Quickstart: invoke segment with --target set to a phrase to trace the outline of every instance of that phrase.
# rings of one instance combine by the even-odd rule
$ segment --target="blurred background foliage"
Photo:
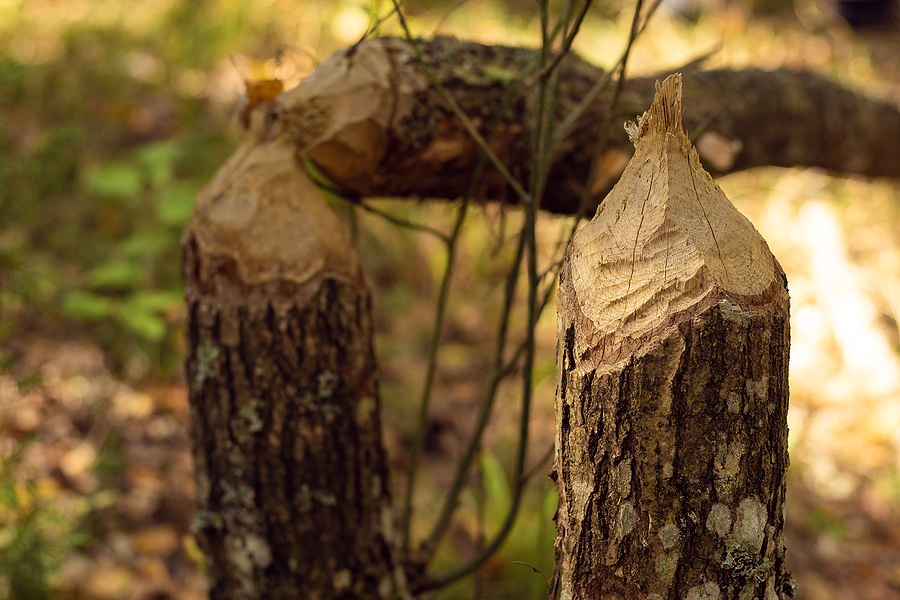
[[[244,79],[280,78],[292,88],[334,50],[354,43],[369,25],[374,7],[383,16],[391,3],[345,0],[0,0],[0,539],[0,599],[82,598],[204,598],[203,560],[192,536],[193,486],[185,425],[189,414],[182,374],[184,306],[179,271],[179,237],[198,192],[236,145]],[[893,183],[834,179],[812,171],[759,170],[722,179],[724,191],[759,227],[788,272],[793,300],[793,330],[789,552],[803,598],[900,598],[900,461],[900,366],[897,327],[900,292],[900,213]],[[854,33],[821,0],[739,0],[680,5],[685,16],[662,10],[632,53],[633,72],[648,73],[678,66],[709,52],[711,67],[787,66],[815,70],[854,88],[896,99],[900,57],[895,35]],[[426,533],[475,415],[499,307],[498,283],[511,252],[507,242],[522,215],[491,204],[469,216],[459,256],[441,353],[414,534]],[[443,256],[439,242],[360,212],[355,226],[365,270],[375,290],[386,441],[395,470],[405,468],[434,309]],[[532,462],[538,467],[514,533],[498,554],[475,577],[433,595],[437,598],[540,598],[546,594],[540,574],[551,575],[555,489],[543,478],[549,466],[541,458],[553,444],[555,308],[551,303],[539,324]],[[477,471],[435,565],[448,566],[471,554],[499,525],[508,500],[517,411],[515,385],[503,390]],[[536,3],[518,0],[417,0],[403,3],[414,31],[426,36],[441,32],[480,41],[537,46],[539,39]],[[633,5],[622,0],[596,2],[574,47],[598,66],[611,67],[624,47]],[[381,208],[447,231],[454,216],[450,205],[384,201]],[[551,262],[565,219],[546,215],[539,230],[544,263]],[[379,33],[398,34],[396,19],[388,19]],[[513,317],[525,323],[521,303]]]

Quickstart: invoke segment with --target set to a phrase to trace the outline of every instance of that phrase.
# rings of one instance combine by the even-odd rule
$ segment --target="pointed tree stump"
[[[559,497],[557,555],[563,599],[690,600],[778,599],[793,595],[794,584],[785,569],[784,522],[788,392],[789,302],[784,274],[762,238],[746,218],[737,211],[703,168],[681,125],[681,77],[677,74],[664,81],[649,111],[628,129],[637,152],[592,221],[575,236],[560,276],[556,461]]]
[[[195,527],[208,560],[211,599],[216,600],[373,598],[409,598],[396,547],[389,502],[388,468],[381,440],[378,393],[373,352],[371,301],[345,230],[295,159],[295,149],[271,118],[271,111],[263,106],[252,114],[254,121],[245,141],[199,197],[196,210],[183,238],[183,264],[187,303],[187,364],[198,509]]]

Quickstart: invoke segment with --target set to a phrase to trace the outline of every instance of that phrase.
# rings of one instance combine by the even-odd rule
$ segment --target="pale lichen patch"
[[[379,581],[378,588],[378,594],[380,598],[390,598],[393,591],[393,583],[390,577],[384,577]]]
[[[721,594],[719,586],[713,582],[705,582],[705,583],[695,586],[689,589],[687,595],[685,596],[685,600],[720,600]]]
[[[333,574],[332,579],[334,590],[338,592],[349,589],[352,584],[352,574],[349,569],[341,569]]]
[[[572,485],[573,493],[572,506],[577,507],[581,515],[583,515],[591,498],[593,488],[590,482],[582,481],[574,481]]]
[[[255,491],[248,485],[244,483],[240,483],[236,486],[227,481],[221,481],[220,486],[222,490],[221,502],[227,507],[236,507],[246,509],[252,509],[255,505]]]
[[[631,487],[631,458],[624,458],[617,466],[614,470],[615,486],[621,498],[626,498],[630,495]]]
[[[263,429],[264,424],[259,415],[259,411],[263,406],[262,400],[256,399],[252,399],[249,403],[241,407],[239,411],[240,416],[246,424],[247,430],[251,433],[255,433]]]
[[[745,321],[750,317],[750,313],[748,311],[744,311],[739,305],[733,304],[727,299],[722,299],[719,303],[720,312],[725,319],[733,319],[740,322]]]
[[[616,522],[616,535],[619,540],[623,539],[627,535],[632,531],[637,521],[637,516],[634,507],[629,501],[620,506]]]
[[[221,349],[208,339],[206,339],[197,346],[196,356],[197,362],[196,371],[194,379],[194,389],[197,390],[201,389],[205,381],[216,374],[215,364],[221,355]]]
[[[717,448],[715,464],[715,486],[717,494],[723,499],[730,500],[735,484],[738,479],[738,475],[740,468],[740,462],[745,450],[744,444],[736,442],[731,444],[723,443],[718,444]]]
[[[323,399],[331,397],[337,384],[335,374],[328,370],[326,370],[318,375],[318,396]]]
[[[242,586],[245,593],[253,593],[254,585],[252,575],[255,568],[261,569],[267,567],[272,561],[271,549],[265,539],[257,534],[234,535],[226,536],[225,543],[228,553],[230,564],[241,573],[248,576],[242,579]]]
[[[717,503],[711,507],[706,523],[707,529],[713,531],[722,538],[729,534],[731,527],[731,511],[725,504]]]
[[[747,379],[745,384],[747,393],[751,398],[762,400],[766,400],[768,397],[768,375],[764,375],[758,380]]]
[[[224,525],[224,520],[219,514],[205,509],[199,509],[195,515],[190,526],[190,530],[195,533],[207,527],[212,527],[216,529],[222,529]]]
[[[680,530],[676,524],[667,524],[659,529],[658,536],[662,543],[664,549],[670,549],[679,541],[681,534]]]
[[[767,518],[765,506],[757,499],[751,496],[742,500],[737,510],[737,515],[735,521],[734,536],[737,541],[748,547],[759,549],[763,540]]]
[[[394,520],[394,515],[391,509],[386,504],[381,508],[379,523],[381,532],[385,539],[390,544],[396,543],[397,533]]]
[[[756,585],[762,583],[769,575],[773,567],[771,559],[745,547],[738,542],[730,539],[726,544],[727,551],[722,563],[723,568],[732,571],[741,578],[749,580],[755,590]],[[746,588],[741,591],[742,595]]]
[[[666,553],[658,557],[656,567],[656,571],[660,578],[667,584],[671,583],[674,577],[680,555],[678,552],[672,552],[670,553]]]

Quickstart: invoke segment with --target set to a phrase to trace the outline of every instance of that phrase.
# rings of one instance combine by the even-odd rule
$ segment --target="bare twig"
[[[563,120],[557,127],[552,136],[557,144],[568,136],[572,128],[585,111],[590,107],[609,82],[614,72],[627,61],[628,55],[635,39],[645,30],[650,19],[661,4],[663,0],[654,0],[639,30],[635,32],[633,26],[626,50],[613,67],[600,79],[592,87],[581,101]],[[639,14],[639,10],[635,10],[635,19]]]
[[[388,14],[383,17],[377,17],[381,7],[381,0],[373,0],[371,8],[369,9],[370,15],[369,23],[365,31],[357,42],[347,50],[345,55],[348,59],[353,56],[361,44],[373,33],[377,30],[380,25],[392,16],[396,12],[396,8],[392,9]]]
[[[541,78],[545,78],[555,71],[564,57],[570,50],[575,37],[579,31],[580,27],[593,0],[586,0],[581,10],[576,18],[573,26],[570,31],[566,36],[563,42],[563,46],[557,54],[552,63],[543,68],[539,75]]]
[[[502,365],[509,324],[509,318],[521,261],[524,255],[525,237],[523,231],[519,237],[516,254],[511,264],[504,290],[503,301],[489,380],[484,399],[481,404],[474,428],[464,453],[457,463],[457,467],[453,482],[445,497],[441,512],[428,540],[421,546],[420,551],[425,558],[430,558],[444,534],[450,522],[467,474],[480,445],[482,436],[490,417],[499,384],[508,372]]]
[[[452,274],[453,262],[469,204],[470,194],[462,202],[453,231],[448,241],[447,247],[446,266],[442,277],[435,315],[435,323],[430,344],[425,380],[419,407],[419,416],[415,442],[412,451],[410,467],[407,474],[407,485],[402,524],[404,549],[409,549],[409,534],[411,521],[413,488],[426,433],[432,386],[437,363],[437,356]]]
[[[466,477],[481,443],[482,437],[493,408],[499,384],[511,371],[501,367],[506,346],[509,318],[520,266],[524,252],[524,237],[520,234],[515,257],[510,267],[504,291],[504,297],[488,383],[475,425],[463,456],[458,460],[454,479],[445,497],[441,510],[430,535],[419,549],[420,559],[429,560],[449,525]],[[522,81],[510,83],[503,100],[494,117],[490,135],[492,137],[504,114],[509,107],[515,93]],[[465,196],[471,195],[484,167],[486,156],[482,152]]]
[[[363,201],[357,202],[349,198],[344,198],[353,203],[352,205],[378,216],[397,226],[427,233],[437,238],[445,244],[449,246],[451,242],[451,237],[439,230],[392,214],[377,208]]]

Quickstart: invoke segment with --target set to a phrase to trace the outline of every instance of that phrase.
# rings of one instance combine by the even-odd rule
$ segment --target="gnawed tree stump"
[[[734,207],[704,170],[681,125],[681,78],[677,75],[667,78],[651,107],[628,132],[637,149],[621,180],[570,246],[560,278],[556,461],[559,495],[557,558],[564,599],[620,598],[625,600],[783,598],[793,595],[793,583],[785,569],[784,523],[788,393],[789,303],[784,274],[758,232]]]
[[[371,300],[344,228],[295,159],[295,148],[272,122],[268,106],[255,111],[247,139],[202,194],[183,239],[183,265],[188,308],[188,375],[199,512],[195,525],[208,560],[212,600],[380,598],[407,598],[405,579],[396,551],[389,501],[388,469],[381,440],[378,393],[372,342]]]

